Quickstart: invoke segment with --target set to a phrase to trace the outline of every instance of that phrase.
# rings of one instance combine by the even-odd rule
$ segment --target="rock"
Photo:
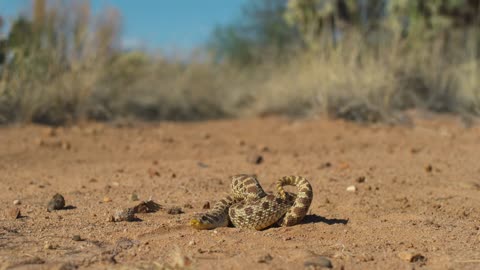
[[[83,240],[80,235],[73,235],[72,240],[75,241],[83,241]]]
[[[47,211],[50,212],[56,210],[60,210],[64,208],[65,206],[65,200],[63,196],[61,194],[57,193],[58,194],[55,194],[49,202],[47,206]]]
[[[112,199],[110,197],[106,196],[103,198],[103,202],[112,202]]]
[[[138,201],[139,199],[138,195],[134,193],[133,193],[129,195],[129,200],[132,201]]]
[[[324,268],[332,268],[333,266],[331,262],[327,257],[321,256],[316,256],[306,259],[304,262],[304,267],[307,268],[319,269]]]
[[[210,167],[206,164],[202,162],[197,162],[197,165],[201,168],[207,168]]]
[[[398,253],[397,256],[401,259],[408,262],[418,262],[425,261],[426,259],[424,256],[417,252],[409,250],[410,251],[403,251]]]
[[[13,219],[17,219],[21,217],[21,213],[19,208],[11,208],[9,212],[9,216]]]
[[[21,203],[21,201],[19,200],[14,200],[13,203],[15,205],[20,205]]]
[[[185,213],[184,212],[180,207],[172,207],[168,209],[167,212],[169,214],[173,215]]]
[[[358,183],[364,183],[366,178],[364,177],[366,176],[361,176],[357,178],[356,181]]]
[[[259,263],[268,263],[273,260],[273,257],[269,254],[267,254],[262,256],[256,261]]]
[[[207,200],[207,202],[205,202],[202,208],[205,209],[210,209],[210,204]]]
[[[149,168],[147,171],[148,174],[150,178],[152,178],[156,176],[160,176],[160,173],[156,170],[153,168]]]
[[[157,212],[160,208],[161,210],[162,206],[152,200],[147,200],[149,201],[144,201],[140,203],[133,208],[135,213],[148,213]]]
[[[259,147],[258,145],[258,150],[262,152],[269,152],[271,151],[269,147],[265,145],[260,145]]]
[[[45,242],[44,249],[51,250],[55,249],[56,247],[52,244],[48,242]]]
[[[62,141],[61,144],[61,148],[65,150],[69,150],[71,149],[71,145],[70,142],[66,141]]]
[[[326,162],[322,164],[318,167],[318,169],[322,169],[329,168],[333,165],[329,162]]]
[[[135,212],[133,208],[125,208],[127,209],[117,210],[115,213],[113,217],[113,221],[118,222],[125,221],[130,222],[135,220]]]
[[[258,154],[252,154],[247,157],[247,162],[254,164],[260,164],[264,161],[263,156],[262,156]]]
[[[351,192],[356,192],[357,190],[356,186],[352,185],[350,187],[349,185],[346,189],[346,191]]]

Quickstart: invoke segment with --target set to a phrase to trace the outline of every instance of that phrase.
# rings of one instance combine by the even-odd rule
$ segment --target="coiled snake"
[[[190,221],[190,225],[194,228],[200,230],[228,226],[230,220],[235,227],[262,230],[276,223],[281,226],[291,226],[300,222],[306,215],[313,198],[312,188],[307,179],[299,176],[286,176],[279,179],[276,184],[277,190],[277,194],[267,194],[263,189],[254,175],[239,174],[231,177],[231,195],[225,197],[217,202],[211,210],[196,216]],[[299,190],[297,194],[286,192],[283,187],[287,185],[295,186]]]

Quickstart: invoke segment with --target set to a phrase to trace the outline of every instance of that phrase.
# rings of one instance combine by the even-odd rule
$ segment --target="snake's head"
[[[194,228],[200,230],[206,230],[216,228],[211,224],[202,222],[200,218],[194,218],[190,220],[189,224]]]

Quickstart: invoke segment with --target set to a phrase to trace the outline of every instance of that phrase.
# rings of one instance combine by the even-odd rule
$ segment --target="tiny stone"
[[[69,150],[71,149],[71,145],[70,143],[66,141],[62,141],[61,144],[61,148],[65,150]]]
[[[107,196],[103,198],[103,202],[112,202],[112,199],[109,197]]]
[[[172,207],[168,209],[167,212],[168,214],[173,215],[180,214],[184,213],[182,209],[179,207]]]
[[[134,193],[133,193],[129,195],[129,200],[132,201],[138,201],[139,199],[138,195]]]
[[[15,205],[20,205],[21,203],[21,201],[19,200],[14,200],[13,203]]]
[[[349,186],[346,188],[346,191],[351,192],[356,192],[357,190],[357,188],[353,185]]]
[[[424,256],[419,253],[412,251],[402,251],[397,254],[398,257],[403,260],[408,262],[412,262],[425,261],[426,259]]]
[[[269,147],[265,145],[262,145],[258,147],[259,151],[264,152],[270,152],[270,148]]]
[[[61,194],[57,193],[58,194],[55,194],[49,202],[47,206],[47,211],[50,212],[55,210],[59,210],[64,208],[65,206],[65,200],[63,196]]]
[[[190,246],[192,246],[196,244],[197,243],[193,240],[192,240],[187,244]]]
[[[134,220],[135,218],[134,214],[135,212],[133,208],[125,208],[127,209],[117,210],[115,213],[113,217],[113,220],[116,222],[127,221],[129,222]]]
[[[44,249],[46,249],[51,250],[55,248],[51,243],[47,242],[45,242]]]
[[[263,156],[257,154],[253,154],[247,157],[247,162],[254,164],[260,164],[264,161]]]
[[[81,235],[73,235],[72,240],[75,241],[82,241],[83,239],[79,236]]]
[[[316,256],[305,260],[304,263],[304,267],[309,268],[311,268],[310,267],[315,269],[320,268],[331,268],[333,267],[331,261],[327,258],[323,256]]]
[[[425,169],[426,172],[432,172],[433,169],[432,164],[431,166],[430,164],[426,166]]]
[[[210,209],[210,204],[207,200],[207,202],[205,202],[202,208],[205,209]]]
[[[17,219],[21,217],[21,213],[19,208],[12,208],[9,212],[9,216],[13,219]]]
[[[356,181],[358,183],[364,183],[365,181],[365,177],[363,176],[361,176],[357,178]]]
[[[147,213],[156,212],[163,207],[159,204],[150,199],[151,200],[141,202],[133,208],[135,213]]]
[[[259,263],[267,263],[273,260],[273,258],[270,254],[266,254],[266,255],[260,257],[257,261]]]
[[[152,178],[156,176],[160,176],[160,173],[156,170],[153,168],[149,168],[147,171],[147,172],[149,176],[150,177]]]

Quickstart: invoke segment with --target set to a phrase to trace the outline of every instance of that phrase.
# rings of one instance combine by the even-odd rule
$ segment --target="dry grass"
[[[26,35],[33,40],[29,44],[55,33],[62,42],[52,42],[36,47],[13,47],[15,57],[12,62],[3,66],[0,72],[0,123],[16,122],[35,122],[58,125],[85,119],[106,120],[131,117],[147,120],[194,120],[251,115],[280,114],[303,116],[322,114],[357,121],[395,121],[400,112],[413,107],[434,111],[478,115],[480,111],[479,61],[474,52],[478,42],[473,40],[466,51],[461,45],[448,51],[433,42],[421,44],[413,49],[409,45],[398,42],[375,48],[367,46],[362,38],[354,34],[335,48],[327,47],[315,52],[304,51],[291,54],[290,60],[279,62],[274,59],[255,66],[240,67],[226,63],[216,63],[202,53],[186,61],[168,59],[139,51],[125,52],[115,49],[118,33],[118,15],[111,10],[96,18],[91,17],[88,5],[56,6],[51,10],[41,8],[43,1],[35,1],[36,16],[32,21],[42,35]],[[41,24],[47,18],[55,24]],[[76,18],[69,24],[65,22],[66,18]]]

